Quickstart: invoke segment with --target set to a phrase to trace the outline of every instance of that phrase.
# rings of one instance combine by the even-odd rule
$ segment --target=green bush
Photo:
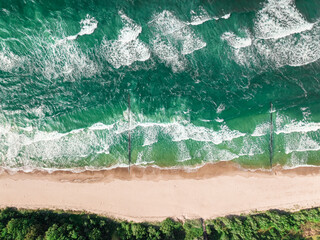
[[[160,231],[162,232],[165,239],[184,239],[184,232],[182,224],[178,222],[173,221],[173,220],[169,218],[160,223]]]
[[[40,210],[36,211],[24,210],[19,210],[12,208],[7,208],[0,211],[0,240],[18,240],[22,239],[33,240],[38,240],[42,239],[51,240],[69,240],[76,239],[83,240],[87,239],[98,240],[106,239],[115,240],[123,240],[130,239],[145,240],[180,239],[193,240],[204,239],[205,234],[210,239],[316,239],[320,237],[320,208],[307,209],[292,213],[275,210],[271,210],[263,213],[253,214],[245,216],[232,216],[222,217],[211,220],[206,220],[205,225],[206,233],[203,233],[202,222],[198,220],[189,220],[182,223],[173,220],[169,218],[160,223],[153,224],[149,223],[137,223],[115,220],[90,214],[79,214],[69,213],[62,211],[56,211]]]

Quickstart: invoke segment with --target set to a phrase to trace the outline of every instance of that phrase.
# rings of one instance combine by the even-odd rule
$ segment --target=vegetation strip
[[[118,220],[108,218],[91,214],[44,210],[18,210],[14,208],[7,208],[0,211],[0,239],[46,239],[50,240],[59,239],[90,239],[94,240],[103,239],[156,239],[204,239],[205,236],[208,239],[317,239],[320,235],[320,208],[307,209],[296,212],[289,212],[274,210],[247,215],[222,217],[211,220],[186,220],[185,222],[175,221],[169,218],[159,223],[137,223]]]

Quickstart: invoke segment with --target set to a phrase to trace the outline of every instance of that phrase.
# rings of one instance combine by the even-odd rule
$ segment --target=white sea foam
[[[144,151],[139,152],[137,158],[136,165],[149,165],[155,162],[153,161],[152,160],[152,148],[153,147],[149,146],[148,147],[143,150]]]
[[[204,161],[210,162],[215,161],[229,161],[235,159],[239,157],[238,155],[233,153],[229,151],[224,149],[220,149],[216,148],[216,146],[211,143],[206,143],[202,149],[203,150],[205,154]]]
[[[10,132],[11,128],[12,127],[8,124],[4,125],[0,125],[0,137],[3,135],[8,134],[6,133]]]
[[[177,161],[179,162],[183,162],[187,161],[191,159],[190,153],[185,142],[181,141],[180,142],[179,141],[177,145],[178,147],[178,157]]]
[[[277,113],[276,120],[276,129],[275,134],[284,134],[285,149],[285,153],[288,154],[292,152],[316,151],[320,151],[320,143],[316,141],[319,137],[320,123],[314,122],[309,122],[309,114],[304,114],[304,119],[300,121],[289,119],[291,118],[278,114]],[[305,109],[302,113],[307,113],[309,109]]]
[[[42,160],[46,164],[54,163],[55,159],[67,158],[71,161],[91,154],[108,153],[108,147],[117,139],[111,139],[106,132],[98,137],[97,133],[89,129],[88,130],[82,129],[76,129],[66,133],[40,131],[34,128],[26,130],[22,128],[19,129],[26,132],[19,133],[13,128],[4,128],[8,131],[2,131],[0,142],[1,144],[0,151],[5,158],[4,163],[8,165],[13,164],[20,164],[33,166],[36,164],[40,164]],[[31,159],[37,159],[36,163]]]
[[[16,56],[11,53],[8,55],[4,54],[6,53],[0,52],[0,70],[3,71],[8,72],[12,70],[14,68],[15,64],[14,61],[15,63]]]
[[[284,128],[283,127],[285,124],[286,123],[291,121],[292,120],[288,119],[289,118],[285,116],[281,114],[280,115],[277,111],[275,118],[275,132],[278,129]]]
[[[236,138],[242,137],[246,135],[236,130],[230,130],[226,125],[222,125],[219,131],[215,131],[201,127],[195,127],[191,124],[188,129],[187,127],[188,138],[192,139],[196,141],[205,141],[212,142],[216,144],[219,144],[225,141],[230,141]]]
[[[85,19],[80,21],[81,29],[81,30],[78,35],[82,36],[83,35],[89,35],[93,33],[98,26],[98,21],[93,17],[91,17],[88,13]]]
[[[295,35],[286,37],[280,40],[271,42],[269,45],[259,44],[259,52],[263,55],[270,59],[274,62],[279,66],[287,65],[294,66],[300,66],[308,64],[317,61],[320,57],[320,34],[319,36],[320,28],[318,24],[315,28],[310,31],[302,33],[298,36]]]
[[[183,28],[174,35],[176,36],[174,36],[176,40],[180,40],[182,42],[182,46],[181,53],[182,54],[184,55],[193,53],[193,52],[203,48],[206,46],[206,43],[194,34],[194,33],[191,29],[187,28]]]
[[[216,131],[203,127],[196,126],[189,123],[181,123],[175,122],[171,123],[133,122],[131,127],[129,128],[126,121],[121,120],[113,124],[107,125],[100,123],[93,124],[91,127],[77,129],[63,133],[54,131],[52,132],[40,131],[33,127],[26,130],[22,128],[17,129],[7,125],[3,125],[0,129],[0,156],[5,165],[13,167],[17,165],[34,166],[58,165],[66,159],[72,162],[80,160],[85,157],[93,156],[112,153],[120,162],[126,160],[126,157],[115,148],[110,153],[110,147],[121,143],[121,140],[129,129],[136,137],[142,137],[144,140],[143,146],[148,148],[158,141],[158,135],[167,136],[173,141],[178,143],[180,160],[187,160],[187,153],[186,146],[182,146],[180,142],[188,139],[201,142],[207,142],[213,144],[218,144],[244,136],[245,134],[235,130],[231,130],[225,125],[221,126],[220,130]],[[147,161],[145,153],[142,161]]]
[[[256,66],[260,66],[258,57],[257,57],[253,46],[246,48],[232,48],[233,55],[230,57],[239,65],[249,67]]]
[[[311,113],[309,108],[307,107],[303,108],[300,108],[302,112],[303,116],[303,119],[306,120],[310,120]]]
[[[229,19],[231,15],[231,13],[229,13],[224,15],[220,18],[225,19]]]
[[[211,142],[215,144],[219,144],[225,141],[230,141],[236,138],[245,136],[245,134],[240,132],[236,130],[230,130],[226,125],[222,125],[218,131],[215,131],[211,129],[199,126],[195,126],[194,124],[182,124],[177,122],[169,123],[152,123],[149,122],[145,123],[137,123],[131,126],[130,131],[140,127],[145,128],[150,128],[153,132],[155,128],[158,131],[171,137],[172,141],[178,142],[189,139],[202,142]],[[119,134],[123,132],[128,130],[128,128],[121,128],[116,131]],[[152,133],[155,135],[155,132]]]
[[[45,117],[45,115],[46,107],[42,105],[41,106],[35,107],[31,109],[30,108],[30,112],[36,116],[36,117],[41,118]]]
[[[122,12],[120,11],[119,13],[122,20],[124,26],[123,27],[120,31],[119,38],[118,36],[119,41],[124,42],[126,43],[131,41],[136,40],[142,31],[142,27],[134,22],[134,21],[127,16]]]
[[[191,54],[196,51],[205,47],[206,43],[194,33],[194,31],[190,28],[189,23],[180,20],[171,12],[166,10],[158,14],[153,17],[152,21],[149,22],[149,25],[154,35],[154,37],[151,43],[154,52],[166,65],[171,66],[174,72],[184,70],[186,62],[183,57],[183,55]]]
[[[319,151],[320,149],[320,144],[316,141],[312,139],[306,134],[302,134],[302,135],[297,137],[296,135],[292,136],[288,135],[285,136],[285,153],[288,154],[292,152],[296,152],[315,151]]]
[[[239,157],[238,155],[231,152],[227,150],[221,150],[217,152],[216,160],[225,161],[229,161],[235,159]]]
[[[33,138],[32,139],[28,139],[28,138],[23,141],[22,145],[27,145],[34,144],[40,142],[45,142],[58,140],[62,138],[63,137],[68,135],[68,133],[61,133],[54,131],[55,132],[50,132],[36,131]]]
[[[100,123],[96,123],[89,127],[90,130],[109,130],[113,128],[114,126],[114,124],[107,125],[99,122]]]
[[[2,11],[8,15],[10,15],[10,11],[4,8],[2,8],[1,11]]]
[[[44,37],[40,35],[35,37],[33,43],[34,44],[32,53],[31,54],[35,62],[32,64],[33,70],[31,70],[37,74],[42,74],[45,78],[50,80],[59,78],[63,78],[69,81],[73,81],[82,77],[91,77],[99,73],[101,69],[97,62],[92,60],[87,52],[83,52],[80,47],[76,41],[67,41],[62,44],[53,44]]]
[[[270,123],[264,123],[257,125],[254,131],[251,135],[251,136],[256,137],[263,136],[267,134],[268,134],[268,133],[270,130]]]
[[[168,35],[178,31],[187,26],[189,24],[186,22],[184,22],[178,19],[172,12],[165,10],[164,11],[154,16],[152,20],[149,23],[149,25],[153,26],[160,32],[164,35]]]
[[[315,122],[311,122],[299,121],[292,120],[291,123],[287,124],[282,127],[276,128],[278,129],[274,132],[277,134],[278,134],[282,133],[287,134],[295,132],[306,133],[306,132],[317,131],[320,129],[320,123]]]
[[[265,140],[259,141],[258,141],[255,139],[249,138],[245,138],[242,145],[242,148],[240,149],[239,156],[253,156],[258,155],[264,153],[264,151],[262,148],[263,145],[265,145],[263,141]]]
[[[268,0],[268,2],[264,5],[263,9],[258,12],[256,16],[255,29],[255,33],[257,38],[268,39],[272,38],[275,39],[282,38],[286,36],[312,29],[313,24],[306,21],[303,15],[299,12],[294,4],[294,0]]]
[[[227,41],[229,45],[236,49],[241,48],[247,47],[251,45],[252,43],[251,37],[243,38],[237,36],[232,32],[225,32],[221,37],[221,39]]]
[[[307,166],[308,154],[308,152],[293,152],[291,155],[289,162],[290,163],[286,165],[288,166],[298,167],[301,166]]]
[[[151,126],[153,125],[146,127],[145,126],[144,133],[145,134],[143,146],[148,146],[153,144],[157,142],[157,138],[158,138],[159,131],[156,126]]]
[[[129,66],[133,63],[137,61],[147,61],[150,57],[150,52],[148,47],[145,43],[138,39],[138,37],[142,30],[142,28],[131,19],[122,12],[119,12],[123,24],[123,28],[121,29],[117,40],[103,40],[101,46],[103,55],[108,62],[116,69],[122,66]]]
[[[275,118],[276,122],[275,131],[276,134],[281,134],[300,133],[315,132],[319,130],[320,128],[320,123],[316,122],[311,122],[310,119],[310,113],[308,109],[302,110],[302,112],[304,118],[300,121],[298,121],[287,116],[277,113],[276,117]]]
[[[51,168],[45,167],[29,166],[17,167],[13,167],[1,166],[0,169],[0,174],[4,171],[5,171],[11,175],[17,173],[18,171],[27,172],[31,172],[38,171],[45,172],[50,174],[55,172],[58,171],[70,172],[75,173],[81,173],[86,171],[97,172],[95,171],[100,171],[109,170],[117,168],[128,168],[129,165],[125,163],[119,163],[106,167],[98,167],[86,166],[82,167],[64,168],[57,168],[53,167]],[[159,165],[150,164],[154,162],[154,161],[145,161],[141,162],[138,162],[134,164],[130,164],[132,165],[136,165],[140,167],[146,167],[146,165],[150,166],[154,168],[165,169],[181,169],[187,172],[193,172],[202,167],[203,167],[204,163],[198,165],[192,166],[184,166],[162,167],[157,166]],[[265,169],[260,169],[263,170]]]
[[[230,32],[226,32],[222,34],[221,39],[227,42],[230,47],[231,45],[231,49],[233,53],[233,57],[234,61],[240,65],[249,66],[250,66],[251,62],[255,60],[255,54],[253,50],[251,49],[255,46],[252,46],[254,43],[248,30],[245,30],[245,33],[246,37],[240,37],[235,34],[236,33]]]
[[[84,19],[80,21],[80,25],[81,29],[80,32],[75,35],[68,36],[62,39],[58,40],[57,39],[57,44],[63,44],[67,41],[65,40],[75,40],[80,36],[87,35],[91,35],[95,30],[98,26],[98,21],[93,17],[92,17],[88,14],[87,14],[85,19]]]
[[[87,171],[91,171],[93,172],[98,171],[109,170],[117,168],[128,168],[128,164],[123,163],[119,163],[108,167],[97,167],[87,166],[81,167],[67,168],[45,167],[31,166],[33,165],[20,167],[15,167],[1,166],[0,168],[0,172],[5,171],[12,175],[16,173],[21,171],[24,172],[31,172],[38,171],[45,172],[51,174],[57,171],[62,172],[60,171],[76,173],[81,173]],[[153,165],[153,167],[157,167],[159,166]]]
[[[185,69],[186,65],[186,60],[171,43],[171,42],[166,39],[161,38],[160,36],[156,36],[151,43],[153,48],[153,51],[166,65],[171,67],[173,72],[177,72],[182,71]]]
[[[220,123],[224,122],[224,119],[222,119],[218,117],[215,119],[215,121]]]
[[[249,46],[245,49],[234,49],[233,51],[237,64],[251,66],[252,64],[257,65],[262,61],[264,65],[267,63],[276,67],[281,67],[286,65],[293,66],[302,66],[317,61],[320,57],[320,22],[312,23],[307,22],[301,13],[297,9],[292,0],[269,0],[260,11],[256,14],[256,18],[254,24],[254,33],[251,46]],[[240,37],[232,36],[231,40],[234,42]]]
[[[196,11],[191,10],[190,15],[191,13],[191,19],[190,24],[193,25],[200,25],[204,23],[205,22],[212,20],[208,13],[203,7],[198,7],[200,8]]]
[[[22,66],[25,59],[24,57],[21,57],[13,53],[4,46],[1,43],[0,48],[0,71],[8,72],[12,72],[16,69]]]
[[[200,121],[205,122],[211,122],[213,120],[204,119],[200,119]]]
[[[26,127],[20,127],[21,130],[28,132],[32,132],[34,128],[32,126],[28,126]],[[0,128],[0,132],[1,134],[1,130]]]
[[[220,113],[225,110],[225,104],[221,103],[218,107],[216,111],[217,114],[221,114]]]

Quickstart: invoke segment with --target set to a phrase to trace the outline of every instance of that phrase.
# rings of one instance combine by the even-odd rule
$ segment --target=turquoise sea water
[[[131,143],[131,164],[167,166],[194,166],[208,162],[233,161],[251,167],[270,167],[270,153],[274,165],[279,163],[286,167],[294,167],[304,165],[320,165],[320,2],[316,0],[272,0],[256,1],[240,0],[186,1],[64,0],[9,0],[0,2],[0,166],[8,168],[105,168],[129,163],[129,132]]]

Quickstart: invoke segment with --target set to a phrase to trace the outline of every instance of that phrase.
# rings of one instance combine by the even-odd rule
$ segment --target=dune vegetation
[[[137,223],[113,219],[91,214],[59,211],[43,210],[20,210],[13,208],[0,209],[0,239],[46,239],[50,240],[61,239],[142,239],[233,239],[316,239],[320,238],[320,208],[315,208],[303,210],[296,212],[289,212],[274,210],[246,215],[221,217],[211,220],[204,221],[201,219],[196,220],[176,221],[169,218],[161,222],[153,223]]]

